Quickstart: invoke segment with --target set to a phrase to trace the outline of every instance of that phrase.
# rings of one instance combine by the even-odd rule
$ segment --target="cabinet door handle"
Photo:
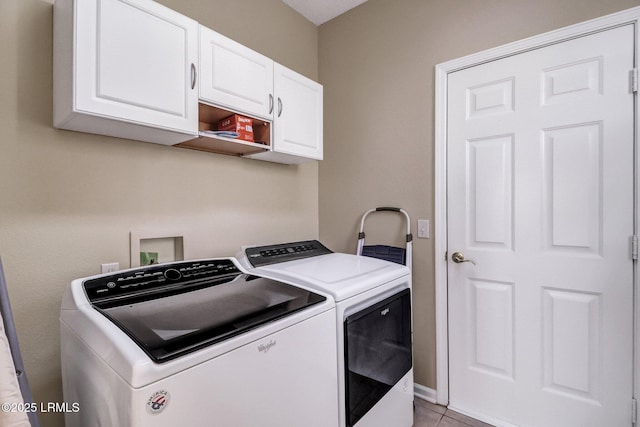
[[[269,94],[269,114],[271,114],[273,112],[274,102],[273,94]]]
[[[278,97],[278,115],[276,116],[280,117],[282,113],[283,106],[282,101],[280,97]]]
[[[196,82],[197,78],[197,73],[196,68],[194,63],[192,63],[191,66],[191,89],[194,89],[195,87]]]

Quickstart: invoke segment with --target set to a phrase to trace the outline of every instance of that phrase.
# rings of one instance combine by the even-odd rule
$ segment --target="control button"
[[[182,273],[176,269],[171,268],[164,271],[164,277],[169,280],[178,280],[182,277]]]

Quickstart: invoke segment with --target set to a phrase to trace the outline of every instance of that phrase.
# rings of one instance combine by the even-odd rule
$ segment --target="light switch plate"
[[[429,237],[429,220],[424,219],[420,219],[419,221],[418,219],[418,238],[424,238],[428,239]]]

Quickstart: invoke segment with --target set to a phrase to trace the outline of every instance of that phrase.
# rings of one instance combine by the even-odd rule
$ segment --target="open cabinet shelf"
[[[179,147],[228,155],[241,156],[264,152],[270,150],[271,140],[271,123],[263,120],[250,117],[253,121],[254,140],[257,142],[251,142],[209,134],[206,134],[202,131],[212,130],[216,130],[217,123],[221,120],[235,113],[232,111],[213,106],[203,103],[199,103],[199,137],[195,139],[184,142],[177,145]],[[241,115],[248,117],[244,114]]]

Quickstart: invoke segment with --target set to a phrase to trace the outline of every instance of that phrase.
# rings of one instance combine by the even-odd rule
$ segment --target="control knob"
[[[178,280],[182,277],[182,273],[178,270],[173,268],[171,268],[164,271],[164,277],[168,280]]]

